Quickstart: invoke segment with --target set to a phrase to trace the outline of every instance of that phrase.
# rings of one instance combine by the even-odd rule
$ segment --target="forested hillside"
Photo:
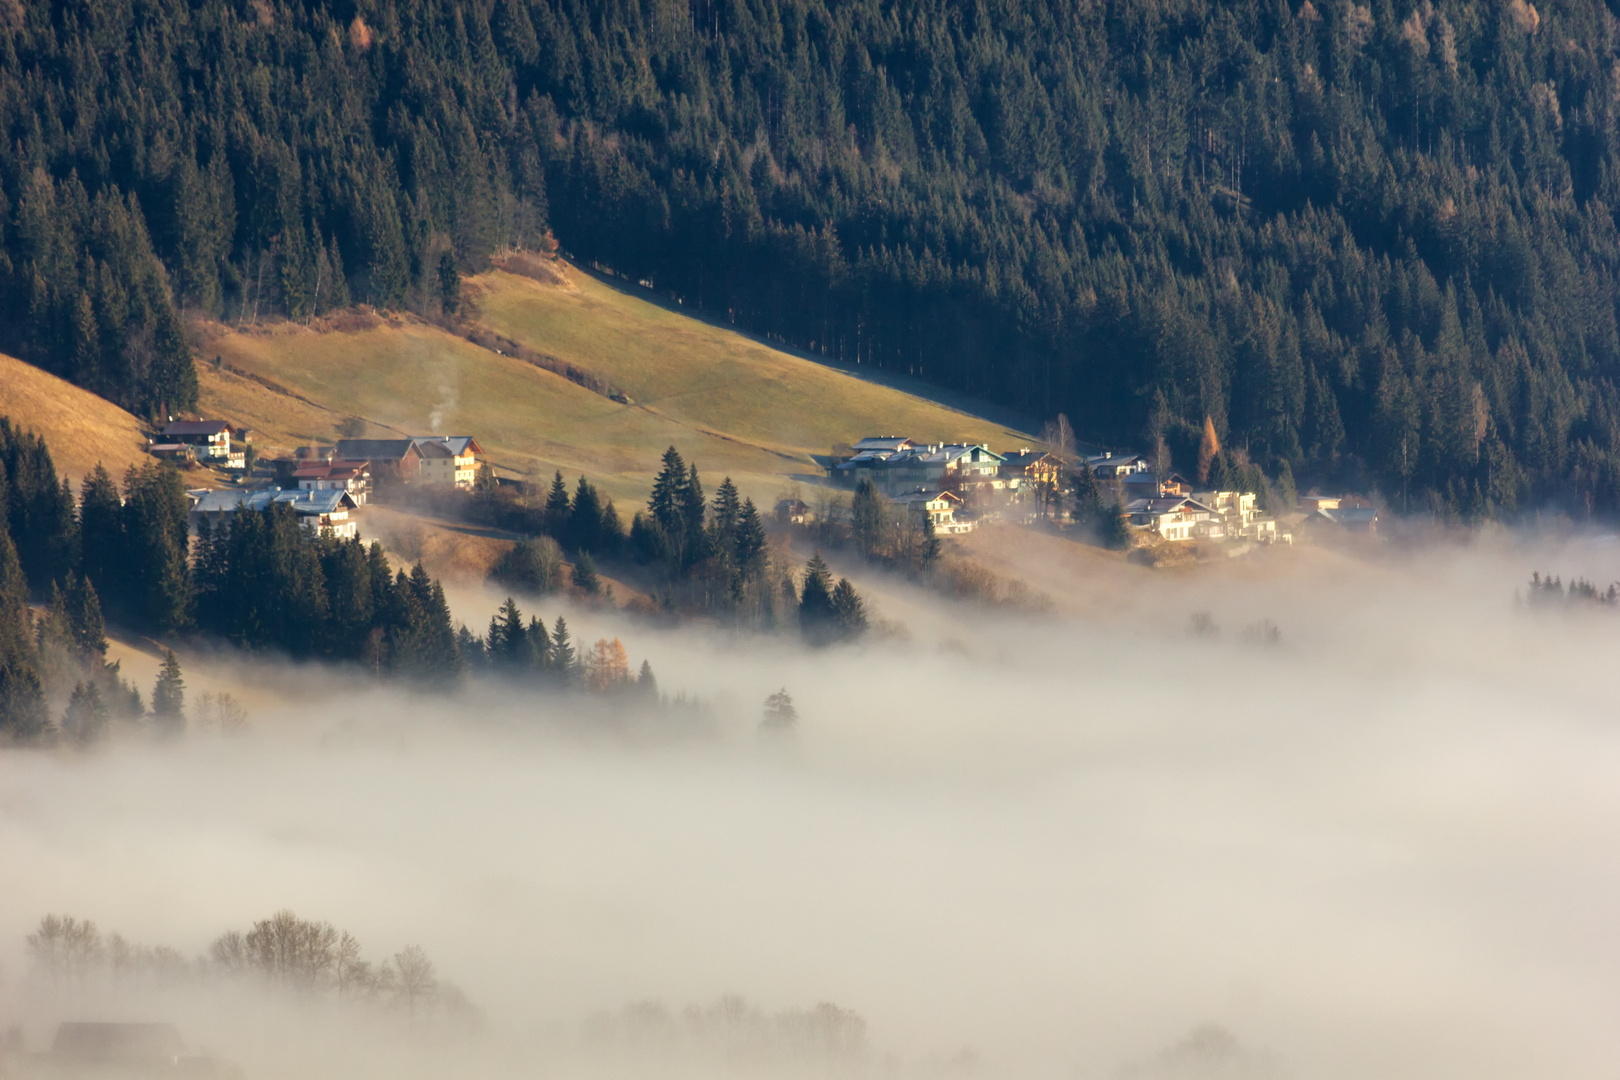
[[[536,244],[549,224],[565,249],[784,342],[932,379],[1047,416],[1066,411],[1083,437],[1134,445],[1160,436],[1187,470],[1207,415],[1228,451],[1241,448],[1274,475],[1377,486],[1397,504],[1478,513],[1555,501],[1577,511],[1620,511],[1620,336],[1616,324],[1620,24],[1598,0],[1472,2],[943,0],[411,0],[305,3],[145,0],[39,4],[0,3],[0,187],[4,225],[0,294],[8,344],[126,404],[154,411],[187,401],[192,385],[172,303],[232,318],[310,314],[354,299],[433,310],[501,246]]]

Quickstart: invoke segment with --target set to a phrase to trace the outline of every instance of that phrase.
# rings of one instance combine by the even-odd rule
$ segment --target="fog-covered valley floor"
[[[581,640],[618,633],[664,685],[705,699],[702,716],[627,718],[520,691],[418,696],[333,672],[281,667],[241,675],[278,692],[240,736],[198,733],[174,744],[125,737],[93,752],[0,753],[0,1019],[38,1049],[58,1019],[162,1019],[243,1066],[247,1077],[814,1074],[1022,1077],[1598,1077],[1620,1060],[1620,717],[1612,693],[1620,611],[1519,611],[1513,598],[1531,570],[1620,579],[1620,547],[1603,539],[1539,542],[1503,535],[1365,558],[1302,550],[1168,574],[1117,568],[1096,581],[1052,567],[1053,614],[1025,615],[944,603],[901,584],[874,588],[871,602],[910,633],[813,653],[784,640],[626,624],[607,612],[568,612]],[[23,942],[44,913],[76,914],[136,941],[203,956],[217,937],[282,908],[350,930],[378,957],[417,943],[477,1010],[477,1021],[421,1020],[201,977],[135,984],[44,977]],[[692,1039],[683,1008],[709,1009],[733,993],[766,1017],[830,1002],[865,1019],[864,1047],[831,1057]],[[801,714],[794,738],[760,738],[760,701],[785,686]],[[499,599],[467,591],[451,599],[474,622]],[[1006,554],[1011,563],[1053,557],[1039,548]]]

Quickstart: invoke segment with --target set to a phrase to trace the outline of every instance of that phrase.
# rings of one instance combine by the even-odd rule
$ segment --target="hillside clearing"
[[[549,285],[498,271],[471,280],[487,325],[500,334],[608,378],[632,398],[622,405],[530,363],[480,347],[434,325],[408,317],[349,321],[347,328],[281,323],[246,329],[210,324],[195,326],[204,411],[255,428],[262,450],[336,438],[339,423],[362,417],[378,437],[397,432],[476,435],[497,471],[547,480],[553,470],[586,475],[628,510],[644,501],[663,450],[672,443],[714,483],[727,473],[755,500],[768,501],[795,479],[817,481],[823,473],[813,456],[875,431],[898,431],[923,439],[984,441],[998,447],[1026,443],[1029,437],[950,408],[770,348],[729,331],[663,309],[567,268],[567,283]]]
[[[100,461],[115,478],[120,478],[126,469],[146,460],[147,437],[142,421],[107,400],[14,357],[0,354],[0,415],[9,416],[15,426],[45,436],[59,474],[78,482]]]

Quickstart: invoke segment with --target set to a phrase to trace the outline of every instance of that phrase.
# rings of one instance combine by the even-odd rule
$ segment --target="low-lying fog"
[[[247,735],[115,743],[95,753],[0,753],[0,1027],[15,1020],[36,1050],[59,1019],[162,1019],[242,1064],[248,1077],[421,1075],[754,1074],[757,1059],[692,1060],[664,1043],[629,1059],[588,1037],[588,1017],[658,1000],[674,1014],[738,993],[767,1015],[832,1002],[866,1019],[866,1049],[835,1066],[850,1073],[1016,1077],[1598,1077],[1620,1062],[1620,724],[1613,692],[1620,614],[1517,612],[1513,593],[1533,569],[1620,579],[1620,548],[1601,542],[1535,548],[1503,538],[1366,563],[1319,552],[1289,552],[1186,573],[1113,569],[1078,613],[1019,617],[938,603],[902,587],[878,588],[872,602],[912,636],[811,653],[777,640],[639,626],[599,613],[570,613],[578,638],[622,635],[634,664],[649,656],[665,690],[697,692],[712,705],[703,733],[613,729],[541,699],[483,689],[455,699],[411,695],[324,673],[284,669],[296,705],[256,709]],[[93,918],[103,931],[199,956],[218,935],[285,908],[353,932],[376,958],[417,943],[484,1015],[478,1032],[427,1036],[393,1015],[359,1020],[248,988],[105,991],[49,983],[33,969],[23,939],[47,911]],[[756,737],[761,700],[781,686],[794,696],[802,721],[791,742]],[[496,598],[457,594],[461,615],[479,625]],[[1256,641],[1244,628],[1269,618],[1281,642]],[[1197,611],[1209,612],[1219,638],[1188,632]],[[771,1068],[830,1070],[834,1065],[775,1061]]]

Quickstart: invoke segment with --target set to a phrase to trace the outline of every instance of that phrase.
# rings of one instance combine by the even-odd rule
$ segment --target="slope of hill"
[[[960,439],[1000,446],[1027,443],[1029,436],[917,396],[814,363],[647,302],[569,268],[566,283],[549,285],[498,271],[472,281],[488,323],[504,336],[606,377],[630,394],[630,404],[619,403],[523,360],[485,349],[419,319],[393,318],[345,330],[282,323],[252,331],[214,326],[198,351],[223,363],[200,365],[203,408],[259,430],[261,439],[287,446],[335,436],[339,424],[352,416],[366,420],[372,432],[475,434],[498,470],[547,479],[553,469],[588,476],[624,505],[643,501],[663,450],[672,443],[713,482],[728,473],[756,500],[770,499],[796,477],[820,478],[814,455],[872,432],[899,432],[926,439]]]
[[[145,460],[146,433],[140,419],[99,396],[18,359],[0,353],[0,416],[9,416],[15,424],[45,436],[60,474],[77,481],[101,462],[116,479],[128,466]]]

